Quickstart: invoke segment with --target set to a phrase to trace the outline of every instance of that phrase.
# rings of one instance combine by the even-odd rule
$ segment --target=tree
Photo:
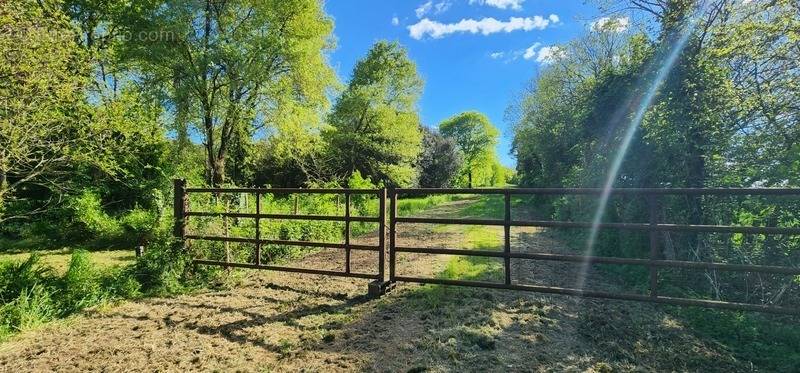
[[[0,82],[0,161],[0,222],[37,212],[35,208],[13,215],[4,215],[4,209],[8,202],[17,199],[19,189],[25,186],[37,185],[47,189],[59,187],[57,177],[63,175],[64,167],[75,159],[90,156],[77,150],[92,138],[82,124],[86,122],[86,109],[82,90],[88,82],[88,69],[81,51],[74,42],[75,36],[67,18],[62,15],[54,2],[26,0],[0,3]]]
[[[423,137],[422,146],[423,150],[418,161],[417,166],[419,169],[419,186],[425,188],[443,188],[450,187],[462,166],[462,157],[455,142],[451,139],[443,136],[431,129],[426,127],[422,127],[423,133]]]
[[[337,170],[347,178],[356,171],[378,183],[383,180],[387,185],[402,186],[412,185],[416,178],[414,165],[420,152],[422,136],[416,106],[422,90],[423,83],[417,73],[415,64],[408,58],[406,50],[396,43],[380,41],[373,46],[366,57],[356,63],[350,83],[337,102],[329,119],[332,128],[324,135],[334,155]]]
[[[327,103],[327,92],[336,79],[323,53],[329,47],[333,22],[324,13],[321,3],[315,0],[248,0],[214,1],[179,0],[163,3],[151,2],[138,5],[125,22],[126,32],[133,36],[121,55],[139,69],[145,84],[159,89],[175,112],[179,128],[188,123],[198,128],[206,150],[207,182],[212,185],[220,185],[226,181],[226,163],[232,144],[238,138],[251,136],[255,131],[285,120],[278,113],[281,106],[294,105],[310,112],[319,112]]]
[[[458,146],[464,157],[464,165],[465,171],[468,177],[468,187],[473,187],[473,174],[476,168],[490,160],[497,142],[499,131],[491,124],[489,120],[484,114],[474,111],[469,111],[454,116],[442,122],[439,126],[440,132],[446,137],[452,138]]]

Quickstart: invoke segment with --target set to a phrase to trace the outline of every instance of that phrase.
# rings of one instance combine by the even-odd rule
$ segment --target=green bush
[[[91,191],[87,190],[69,202],[69,206],[77,229],[89,234],[93,237],[116,237],[122,233],[122,228],[117,220],[108,215],[102,208],[101,201],[99,195]]]
[[[32,328],[57,318],[65,317],[96,305],[115,300],[135,298],[144,295],[160,295],[182,292],[207,282],[215,272],[199,270],[195,273],[188,273],[188,256],[176,250],[171,239],[161,237],[153,242],[144,256],[129,266],[100,270],[92,263],[88,252],[75,250],[65,274],[59,277],[51,267],[41,264],[37,255],[33,254],[23,262],[0,262],[0,300],[4,304],[0,309],[0,340],[20,331]]]
[[[17,297],[10,302],[4,304],[0,310],[0,337],[6,336],[13,333],[30,329],[45,323],[55,318],[59,313],[56,303],[53,299],[53,289],[47,287],[41,284],[36,284],[31,287],[22,290]]]
[[[139,245],[145,245],[152,239],[155,232],[158,228],[158,215],[154,211],[139,209],[134,209],[119,220],[125,235],[129,242]]]
[[[4,262],[0,263],[0,300],[5,304],[19,297],[22,292],[35,286],[43,284],[47,285],[53,281],[55,277],[52,269],[41,265],[39,256],[35,254],[31,254],[28,259],[22,262]]]
[[[4,337],[13,333],[31,328],[51,320],[59,314],[57,303],[53,300],[56,278],[52,269],[41,265],[37,255],[31,255],[28,259],[22,262],[6,262],[0,263],[0,300],[4,304],[0,309],[0,337]]]
[[[58,298],[63,314],[70,314],[91,306],[95,305],[109,298],[108,294],[101,286],[100,279],[101,277],[99,272],[91,262],[89,255],[86,251],[78,250],[73,253],[68,269],[61,279],[58,294]]]

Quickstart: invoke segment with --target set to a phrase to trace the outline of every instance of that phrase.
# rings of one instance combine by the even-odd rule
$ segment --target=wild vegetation
[[[742,2],[738,1],[631,1],[612,3],[610,16],[584,37],[561,46],[559,56],[537,76],[507,113],[514,123],[514,151],[518,160],[517,172],[520,185],[555,187],[604,187],[618,152],[628,151],[611,182],[618,187],[797,187],[797,143],[799,110],[789,102],[798,100],[800,9],[795,1]],[[737,234],[662,233],[658,238],[661,258],[683,260],[796,266],[800,259],[800,242],[796,236],[773,236]],[[684,196],[658,199],[657,218],[668,223],[773,226],[797,226],[800,208],[795,198]],[[793,306],[800,304],[800,277],[708,271],[661,271],[664,294]],[[593,251],[602,255],[644,258],[649,257],[648,235],[606,229],[600,233]],[[697,328],[719,336],[721,330],[777,330],[783,327],[749,315],[710,317],[684,310]],[[592,200],[578,196],[531,201],[551,217],[560,220],[591,221],[598,205]],[[647,222],[649,205],[645,199],[619,196],[610,199],[604,218],[607,222]],[[639,289],[647,283],[647,270],[619,267],[607,270]],[[628,28],[628,19],[613,10],[626,6],[645,21]],[[584,249],[587,236],[577,231],[562,232],[579,248]],[[776,356],[743,340],[738,340],[743,350]],[[637,125],[627,146],[630,124]],[[652,93],[654,101],[648,107],[643,104]],[[663,82],[652,88],[651,83],[663,77]],[[786,340],[797,344],[796,334]],[[684,39],[685,47],[676,49]]]

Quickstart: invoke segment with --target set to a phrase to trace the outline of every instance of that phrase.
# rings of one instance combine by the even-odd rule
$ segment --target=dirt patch
[[[194,370],[253,371],[591,371],[674,370],[742,371],[751,369],[733,358],[721,347],[699,339],[653,305],[591,300],[507,291],[402,284],[379,301],[365,298],[367,281],[269,272],[251,272],[240,285],[229,291],[216,291],[168,299],[151,299],[125,303],[108,310],[98,310],[21,335],[0,346],[0,365],[7,371],[190,371]],[[576,276],[572,266],[543,262],[513,262],[514,282],[558,284]],[[452,247],[465,239],[463,230],[411,225],[402,228],[399,239],[407,246]],[[398,272],[433,277],[445,268],[451,258],[440,256],[404,255],[398,263]],[[514,230],[513,246],[520,250],[560,250],[564,245],[536,229]],[[295,263],[302,267],[342,269],[342,252],[322,251]],[[353,269],[374,266],[374,253],[353,251]],[[431,216],[455,215],[470,201],[459,201],[430,211]]]

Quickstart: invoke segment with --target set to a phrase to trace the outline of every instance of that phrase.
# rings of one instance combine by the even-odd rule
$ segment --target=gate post
[[[186,227],[186,209],[187,205],[186,190],[186,183],[185,179],[173,179],[174,195],[173,207],[174,215],[173,235],[177,242],[178,247],[182,250],[185,249]]]
[[[376,298],[380,296],[389,290],[390,282],[386,281],[385,276],[385,255],[386,247],[385,243],[386,229],[386,205],[387,189],[383,188],[378,192],[379,202],[379,220],[378,239],[379,243],[378,260],[378,274],[377,279],[369,284],[368,291],[369,296]]]
[[[658,201],[656,195],[652,194],[648,194],[647,199],[649,219],[649,238],[650,250],[649,257],[651,262],[655,261],[659,259],[658,249],[659,233],[656,229],[658,222]],[[651,297],[658,297],[658,267],[651,264],[649,267],[649,289]]]
[[[511,226],[511,195],[509,190],[505,188],[504,195],[504,258],[504,281],[505,285],[511,285],[511,262],[510,258],[511,252],[511,234],[510,230]]]
[[[397,206],[397,191],[393,188],[389,190],[390,205],[389,210],[389,282],[393,284],[396,282],[395,276],[396,254],[395,247],[396,249],[396,228]]]

